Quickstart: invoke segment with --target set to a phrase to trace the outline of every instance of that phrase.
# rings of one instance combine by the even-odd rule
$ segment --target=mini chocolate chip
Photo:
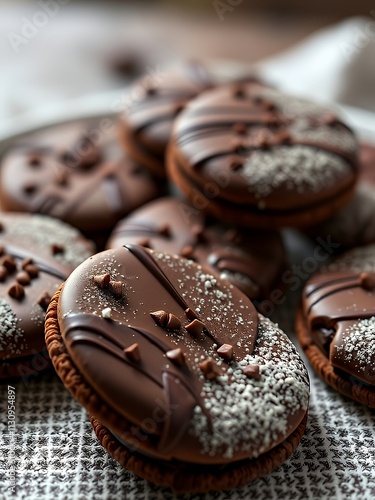
[[[55,255],[64,253],[65,249],[64,246],[57,244],[53,244],[52,243],[51,248],[53,255]]]
[[[7,270],[10,274],[11,273],[15,271],[17,266],[14,260],[11,256],[7,255],[4,255],[0,260],[0,265],[4,266]]]
[[[16,278],[17,282],[24,286],[29,285],[31,280],[30,276],[29,275],[26,271],[21,271],[17,273]]]
[[[237,160],[234,160],[233,162],[232,160],[229,166],[230,170],[234,171],[234,172],[239,170],[243,167],[243,163]]]
[[[167,358],[177,365],[182,366],[185,364],[185,356],[181,349],[177,348],[166,352],[166,354]]]
[[[125,288],[125,284],[119,281],[110,281],[108,285],[108,287],[112,293],[116,298],[120,298],[125,296],[126,295]]]
[[[196,313],[190,308],[188,308],[185,310],[185,314],[188,320],[193,321],[194,319],[198,319],[198,317]]]
[[[25,266],[24,269],[29,275],[31,279],[36,278],[38,277],[39,273],[39,269],[36,265],[32,264],[29,264]]]
[[[169,236],[170,238],[171,233],[169,225],[165,224],[166,225],[161,226],[158,231],[160,235],[168,238]]]
[[[373,291],[375,288],[375,273],[367,272],[362,272],[360,275],[360,281],[361,287],[369,291]]]
[[[167,324],[169,316],[167,312],[163,310],[159,310],[157,311],[151,312],[150,315],[159,326],[164,326]]]
[[[217,349],[217,354],[221,357],[226,361],[230,361],[233,357],[233,346],[229,344],[223,344],[222,346]]]
[[[30,258],[24,258],[26,259],[22,260],[21,264],[21,268],[24,269],[25,269],[26,266],[30,264],[33,264],[33,260]]]
[[[102,289],[107,288],[108,285],[110,281],[110,274],[106,273],[108,274],[96,275],[93,278],[94,282],[98,287]]]
[[[38,305],[40,305],[43,310],[46,311],[50,302],[51,298],[50,294],[46,291],[44,291],[39,297],[37,301]]]
[[[33,185],[27,185],[25,186],[24,186],[23,190],[25,194],[30,196],[34,194],[37,190],[37,187]]]
[[[211,380],[215,379],[220,373],[218,368],[215,362],[212,358],[208,358],[208,359],[200,363],[199,367],[204,374],[206,379]]]
[[[17,300],[21,300],[24,296],[24,290],[23,286],[18,283],[13,283],[8,290],[8,294],[13,298]]]
[[[152,245],[150,241],[151,240],[147,238],[143,238],[138,241],[138,245],[142,246],[143,247],[152,249]]]
[[[243,373],[249,378],[252,379],[259,380],[260,378],[259,366],[257,365],[248,365],[243,369]]]
[[[6,266],[0,265],[0,282],[4,282],[8,274],[7,269],[4,267]]]
[[[193,254],[194,250],[192,246],[184,246],[180,252],[180,256],[184,257],[185,258],[191,258],[191,257]]]
[[[124,352],[127,358],[131,360],[131,361],[138,362],[141,360],[140,351],[140,349],[138,343],[135,343],[130,346],[124,349]]]
[[[190,323],[186,325],[185,324],[185,328],[194,338],[199,338],[201,334],[205,327],[204,323],[197,319],[195,319]]]
[[[170,313],[168,316],[168,320],[166,326],[167,329],[174,330],[180,330],[181,326],[181,322],[178,317],[177,318],[174,314]]]
[[[247,128],[246,124],[242,123],[235,123],[232,128],[233,132],[234,132],[240,135],[245,135],[247,132]]]

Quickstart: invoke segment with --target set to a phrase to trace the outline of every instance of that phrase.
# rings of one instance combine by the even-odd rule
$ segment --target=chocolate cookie
[[[212,78],[204,65],[197,62],[186,62],[177,68],[149,74],[133,84],[128,93],[128,97],[125,108],[120,117],[119,127],[120,139],[125,149],[134,159],[160,177],[165,177],[165,152],[170,136],[174,119],[188,101],[212,85]]]
[[[327,271],[312,278],[307,284],[303,293],[302,305],[297,318],[297,332],[301,345],[314,368],[325,381],[341,393],[372,408],[375,408],[375,273],[375,248],[373,246],[348,253],[333,263]],[[367,262],[366,256],[372,256]]]
[[[15,377],[22,377],[25,381],[35,376],[42,370],[50,366],[50,362],[44,340],[44,317],[50,298],[75,267],[93,253],[94,248],[90,241],[83,238],[77,230],[60,221],[46,216],[21,214],[1,214],[0,219],[0,379]]]
[[[107,233],[116,222],[132,210],[160,194],[160,188],[145,170],[125,156],[116,142],[115,124],[109,118],[93,121],[83,121],[70,123],[61,126],[51,127],[47,130],[28,136],[15,143],[3,160],[0,172],[0,192],[1,206],[4,211],[19,211],[48,214],[69,223],[90,236],[96,239]]]
[[[186,195],[195,207],[206,211],[225,222],[257,227],[304,226],[326,219],[349,201],[352,196],[357,176],[357,142],[351,130],[328,109],[294,97],[287,96],[274,89],[255,83],[245,83],[217,88],[204,93],[189,103],[177,119],[167,153],[167,165],[171,178]]]
[[[262,300],[268,298],[275,286],[279,284],[282,272],[285,270],[287,261],[282,239],[277,231],[257,231],[247,232],[223,226],[209,220],[185,201],[177,198],[169,197],[154,201],[135,211],[116,226],[107,244],[107,248],[114,248],[129,243],[141,245],[155,250],[183,256],[193,260],[209,269],[210,273],[228,280],[243,291],[251,300]]]
[[[89,259],[75,270],[51,302],[46,321],[46,343],[55,368],[66,386],[93,417],[92,421],[99,438],[112,456],[128,469],[156,484],[180,491],[203,491],[234,487],[266,474],[283,462],[297,446],[304,429],[309,395],[309,385],[307,371],[295,348],[285,334],[274,324],[257,313],[251,302],[241,291],[190,260],[132,245],[105,251]]]

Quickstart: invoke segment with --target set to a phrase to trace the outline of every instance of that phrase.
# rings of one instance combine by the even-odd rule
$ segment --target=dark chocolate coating
[[[129,91],[129,100],[120,117],[120,138],[126,150],[133,158],[158,176],[165,177],[165,150],[171,134],[174,119],[188,101],[204,90],[212,86],[213,81],[205,66],[198,62],[186,62],[178,67],[164,71],[160,74],[147,75],[135,83]]]
[[[166,460],[175,459],[190,463],[222,464],[260,455],[280,444],[296,429],[306,413],[309,389],[307,372],[294,347],[289,340],[273,323],[258,315],[249,299],[226,281],[216,278],[193,261],[132,245],[100,253],[89,259],[75,270],[66,282],[59,299],[58,316],[61,335],[67,351],[80,374],[107,406],[104,412],[102,404],[88,410],[103,422],[119,440],[132,447],[136,441],[137,452]],[[121,421],[133,424],[134,433],[124,433]]]
[[[354,271],[338,271],[316,276],[311,279],[306,286],[303,295],[303,307],[311,335],[315,342],[329,357],[331,364],[335,367],[367,384],[375,386],[375,273],[358,273]]]
[[[151,202],[120,221],[114,229],[107,243],[107,248],[114,248],[129,243],[139,244],[155,250],[185,256],[208,268],[215,275],[228,280],[243,291],[249,298],[260,300],[267,298],[280,279],[281,273],[285,269],[287,260],[281,236],[277,231],[250,231],[238,230],[209,221],[200,211],[195,209],[184,200],[168,197]]]
[[[45,347],[43,332],[44,318],[49,299],[74,268],[94,252],[94,247],[90,242],[82,237],[77,230],[60,221],[46,216],[22,214],[1,214],[0,249],[0,301],[1,305],[0,338],[0,378],[21,375],[14,364],[19,359],[21,365],[23,359],[41,352]]]
[[[58,218],[87,233],[93,232],[98,233],[108,231],[120,219],[132,210],[160,194],[160,188],[146,171],[125,155],[117,144],[115,126],[110,119],[68,123],[61,126],[51,127],[46,131],[30,135],[15,143],[3,159],[0,176],[0,188],[1,206],[4,211],[19,211],[47,214]]]
[[[168,152],[168,167],[173,179],[191,200],[195,198],[210,212],[214,204],[221,207],[223,221],[233,216],[234,211],[266,218],[303,214],[324,204],[328,205],[350,196],[357,177],[357,143],[352,131],[327,109],[300,99],[284,95],[278,91],[254,82],[226,86],[207,91],[189,103],[176,120]]]

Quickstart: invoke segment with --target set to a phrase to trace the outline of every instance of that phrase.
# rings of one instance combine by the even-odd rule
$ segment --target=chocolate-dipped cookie
[[[176,120],[167,155],[167,164],[170,177],[185,194],[195,207],[206,211],[225,222],[257,227],[306,226],[328,218],[351,199],[357,176],[357,142],[351,130],[327,108],[285,94],[254,82],[224,86],[205,92],[189,103]]]
[[[145,170],[124,154],[117,144],[114,121],[106,118],[99,120],[74,122],[59,126],[51,127],[46,130],[25,137],[13,144],[2,162],[0,173],[0,192],[1,206],[4,211],[19,211],[48,214],[69,223],[96,240],[103,238],[118,220],[134,209],[158,195],[161,189]]]
[[[119,133],[120,139],[126,151],[138,162],[159,177],[165,177],[165,152],[170,136],[174,119],[188,101],[212,85],[212,78],[205,66],[198,62],[186,62],[171,70],[165,70],[159,74],[149,74],[133,84],[128,93],[128,99],[125,106],[125,110],[121,113],[119,124]]]
[[[220,225],[207,219],[200,211],[195,209],[184,200],[169,197],[156,200],[135,211],[116,225],[107,243],[107,248],[114,248],[129,243],[141,245],[156,250],[187,257],[206,267],[213,274],[229,281],[240,289],[250,298],[257,301],[266,299],[279,283],[287,261],[284,245],[280,234],[275,231],[255,231],[247,232]]]
[[[50,298],[74,268],[94,252],[94,245],[82,237],[76,229],[60,221],[46,216],[22,214],[0,214],[0,380],[15,377],[21,377],[26,381],[51,365],[45,347],[44,334],[44,317]]]
[[[323,272],[311,278],[304,289],[301,308],[297,316],[297,332],[301,345],[314,368],[324,380],[339,392],[374,409],[375,406],[375,245],[353,250],[340,257],[326,268]]]
[[[282,463],[298,445],[305,426],[309,392],[307,371],[295,348],[286,335],[269,320],[258,314],[250,300],[238,289],[225,280],[215,277],[206,269],[190,260],[132,245],[105,251],[89,259],[75,270],[51,302],[46,319],[46,341],[53,364],[65,385],[89,412],[97,435],[110,454],[126,468],[156,484],[180,491],[197,492],[235,487],[268,473]]]

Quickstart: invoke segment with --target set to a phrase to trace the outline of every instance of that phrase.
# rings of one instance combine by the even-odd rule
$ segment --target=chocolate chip
[[[4,267],[6,266],[0,265],[0,282],[4,282],[8,274],[7,269]]]
[[[33,260],[30,258],[24,258],[26,259],[22,260],[21,264],[21,268],[24,269],[25,269],[26,266],[30,264],[33,264]]]
[[[0,265],[4,266],[7,269],[8,273],[11,273],[15,271],[16,269],[16,264],[14,260],[11,256],[7,255],[4,255],[0,260]]]
[[[184,246],[180,252],[180,255],[185,258],[191,258],[192,254],[193,254],[194,250],[192,246]]]
[[[117,298],[121,298],[125,296],[126,294],[125,288],[125,284],[119,281],[110,281],[108,285],[108,287],[112,294]]]
[[[167,358],[177,365],[182,366],[185,364],[185,356],[181,349],[177,348],[166,352],[166,354]]]
[[[166,311],[162,310],[159,310],[157,311],[149,313],[154,320],[159,326],[164,326],[167,324],[169,315],[168,314]]]
[[[233,346],[229,344],[223,344],[222,346],[217,349],[217,354],[221,357],[226,361],[230,361],[233,357]]]
[[[185,324],[185,328],[194,338],[199,338],[201,334],[205,327],[204,323],[197,319],[195,319],[190,323],[186,325]]]
[[[368,272],[364,272],[360,274],[360,286],[369,291],[373,291],[375,288],[375,273]]]
[[[51,248],[53,255],[61,254],[64,253],[65,249],[62,245],[57,244],[53,244],[52,243]]]
[[[243,163],[237,160],[234,160],[233,162],[232,160],[229,166],[230,170],[234,171],[238,171],[239,170],[243,167]]]
[[[37,278],[39,274],[39,269],[36,265],[32,264],[29,264],[25,266],[24,269],[29,275],[31,279]]]
[[[199,366],[202,372],[203,372],[206,379],[211,380],[215,379],[220,373],[218,368],[215,362],[212,358],[208,358],[208,359],[202,362]]]
[[[252,379],[259,380],[260,378],[259,366],[257,365],[248,365],[243,369],[243,373],[249,378]]]
[[[237,123],[233,125],[232,130],[237,134],[241,135],[245,135],[247,132],[247,128],[246,124],[242,123]]]
[[[38,305],[40,305],[43,310],[46,311],[49,305],[51,298],[50,294],[46,291],[44,291],[39,297],[37,301]]]
[[[108,284],[109,286],[110,278],[110,274],[106,273],[108,274],[96,275],[93,278],[94,282],[98,287],[102,289],[107,288]]]
[[[180,330],[181,326],[181,322],[178,317],[177,318],[174,314],[170,313],[168,316],[168,320],[166,326],[167,329],[174,330]]]
[[[185,311],[185,314],[187,318],[191,321],[195,320],[193,319],[198,319],[198,317],[196,313],[191,308],[187,308]]]
[[[19,271],[21,272],[17,273],[16,278],[17,282],[24,286],[29,285],[31,280],[30,276],[29,275],[26,271]]]
[[[15,283],[11,285],[11,286],[8,290],[8,294],[13,298],[17,300],[21,300],[24,296],[24,290],[23,286],[18,283]]]
[[[160,235],[169,238],[171,234],[171,233],[169,225],[165,224],[166,225],[161,226],[158,231]]]
[[[142,246],[143,247],[152,249],[152,245],[150,241],[151,240],[147,238],[143,238],[138,241],[138,245]]]
[[[124,352],[127,358],[131,360],[131,361],[138,362],[141,360],[139,344],[135,343],[128,347],[129,348],[124,349]]]

